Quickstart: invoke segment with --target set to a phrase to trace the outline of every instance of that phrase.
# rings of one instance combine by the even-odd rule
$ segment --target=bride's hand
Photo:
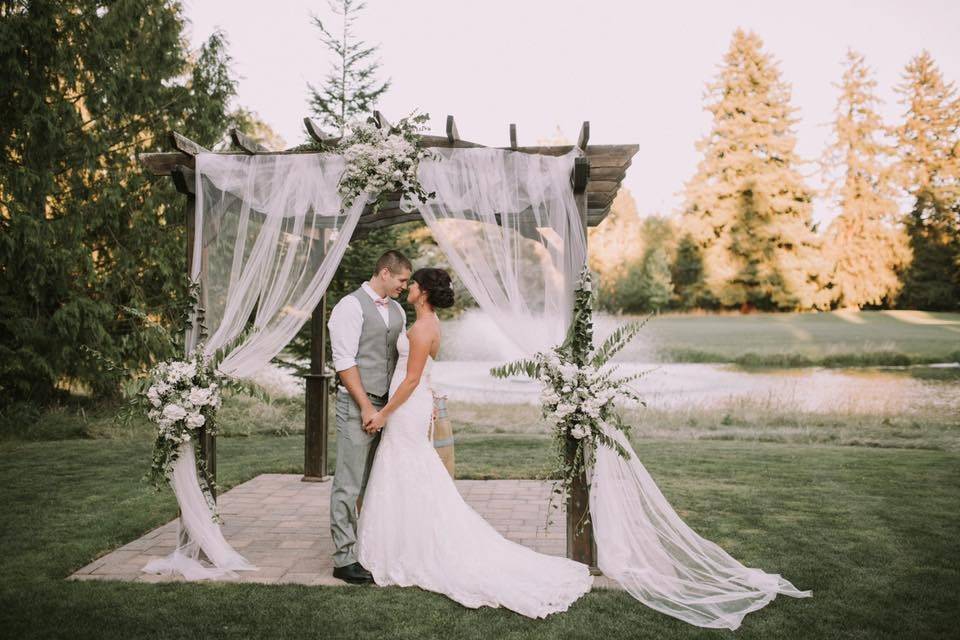
[[[386,418],[382,412],[379,411],[371,417],[370,422],[365,425],[364,429],[369,433],[373,433],[382,429],[386,422]]]

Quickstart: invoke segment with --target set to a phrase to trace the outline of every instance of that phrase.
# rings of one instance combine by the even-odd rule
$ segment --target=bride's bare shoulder
[[[431,343],[439,337],[440,331],[439,322],[422,319],[413,322],[408,331],[408,338],[412,341],[422,341]]]

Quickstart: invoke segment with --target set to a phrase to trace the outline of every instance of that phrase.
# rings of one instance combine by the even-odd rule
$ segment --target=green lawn
[[[960,361],[960,314],[913,311],[879,311],[851,312],[840,311],[825,313],[686,314],[666,314],[654,317],[636,342],[623,353],[626,359],[647,359],[654,357],[673,362],[739,362],[746,365],[771,366],[802,366],[812,364],[848,366]],[[602,336],[613,319],[601,317],[598,323]]]
[[[112,437],[0,441],[0,498],[5,509],[0,530],[0,625],[5,637],[134,638],[525,638],[707,638],[934,638],[952,635],[958,622],[956,599],[958,590],[960,455],[946,451],[728,441],[637,440],[636,450],[672,504],[693,528],[747,564],[783,574],[800,588],[814,590],[812,599],[779,598],[761,611],[749,614],[737,633],[701,630],[646,608],[620,592],[594,592],[576,603],[568,613],[535,622],[504,610],[466,610],[443,597],[413,589],[342,588],[227,584],[142,584],[65,581],[65,577],[94,558],[176,516],[176,504],[168,492],[156,494],[139,482],[148,460],[150,442],[137,431]],[[466,433],[456,447],[460,477],[532,477],[542,471],[549,455],[549,440],[537,434]],[[222,437],[218,446],[221,484],[228,488],[263,472],[299,472],[302,467],[302,436]],[[72,413],[57,415],[63,433],[89,433],[89,427],[66,428]]]

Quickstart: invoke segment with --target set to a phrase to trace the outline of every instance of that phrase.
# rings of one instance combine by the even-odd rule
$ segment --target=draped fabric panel
[[[602,445],[596,449],[590,491],[590,506],[597,552],[598,567],[639,601],[654,609],[700,627],[737,629],[746,614],[765,606],[779,594],[797,598],[812,597],[812,591],[801,591],[780,575],[745,566],[714,543],[701,537],[685,524],[661,492],[622,432],[615,428],[605,432],[630,452],[630,460],[623,459],[611,448]]]
[[[205,153],[196,156],[196,220],[191,277],[201,283],[201,301],[209,334],[204,351],[210,355],[241,336],[252,316],[254,330],[238,345],[230,351],[219,367],[221,372],[237,379],[252,376],[284,348],[308,319],[320,301],[339,264],[368,198],[358,198],[350,209],[342,214],[338,183],[345,166],[344,157],[330,154],[232,155]],[[181,445],[170,483],[181,511],[177,549],[167,557],[149,562],[143,571],[162,574],[179,573],[189,580],[214,579],[234,575],[234,571],[256,569],[229,545],[215,521],[199,485],[194,459],[194,443]],[[187,354],[195,347],[201,336],[197,324],[187,335]],[[201,552],[212,566],[201,563]]]
[[[578,149],[559,157],[521,153],[491,148],[437,149],[440,159],[420,162],[419,178],[426,191],[436,192],[436,197],[424,204],[416,203],[433,236],[472,297],[522,353],[547,349],[562,341],[571,316],[573,288],[586,260],[586,241],[569,180]]]

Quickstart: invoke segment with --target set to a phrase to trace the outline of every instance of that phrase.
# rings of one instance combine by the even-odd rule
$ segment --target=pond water
[[[741,402],[767,407],[818,413],[907,414],[919,411],[951,412],[960,416],[960,366],[956,363],[930,366],[853,368],[839,369],[816,367],[784,369],[745,369],[736,365],[692,363],[660,364],[653,361],[654,346],[639,340],[631,348],[625,362],[619,362],[621,373],[649,372],[634,383],[650,407],[668,409],[698,407],[707,408]],[[520,357],[520,353],[494,326],[486,316],[477,312],[468,312],[456,320],[444,322],[444,345],[433,368],[433,386],[452,401],[501,404],[537,404],[540,384],[527,378],[495,379],[489,373],[490,369]],[[259,379],[276,394],[289,395],[302,394],[302,381],[273,368]],[[601,316],[597,321],[599,335],[606,335],[615,321]]]
[[[705,408],[743,399],[755,404],[774,407],[787,407],[810,412],[884,413],[905,413],[920,409],[960,412],[960,380],[927,379],[915,376],[916,370],[904,369],[832,369],[816,368],[745,370],[734,365],[696,364],[651,364],[627,362],[620,365],[623,375],[648,370],[646,375],[633,383],[650,407],[669,409],[696,406]],[[508,404],[534,404],[538,403],[539,383],[525,378],[497,379],[489,375],[489,369],[503,361],[437,361],[432,374],[434,387],[453,401]]]

